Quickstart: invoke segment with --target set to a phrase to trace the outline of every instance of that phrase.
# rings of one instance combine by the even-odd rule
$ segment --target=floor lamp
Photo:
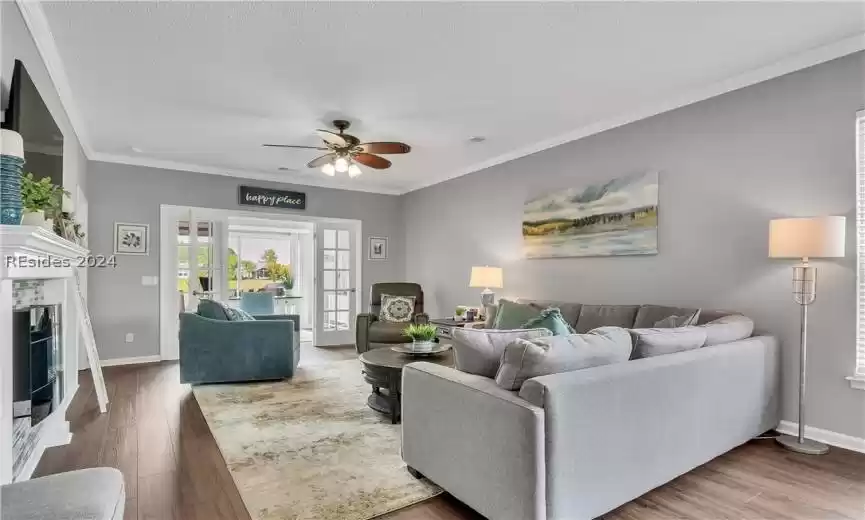
[[[798,436],[781,435],[776,441],[787,449],[800,453],[818,455],[828,452],[828,446],[820,442],[805,438],[805,410],[807,334],[808,306],[816,300],[816,267],[809,265],[809,258],[830,258],[843,257],[845,252],[845,216],[827,216],[827,217],[775,219],[770,221],[769,244],[769,258],[800,258],[802,263],[793,267],[793,299],[800,307],[800,348]]]

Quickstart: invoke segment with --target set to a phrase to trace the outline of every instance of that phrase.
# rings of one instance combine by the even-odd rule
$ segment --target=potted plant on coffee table
[[[412,340],[411,349],[415,352],[430,352],[433,348],[435,344],[436,332],[436,326],[429,324],[412,324],[404,329],[404,335]]]
[[[52,183],[49,177],[45,177],[37,181],[31,172],[21,177],[21,189],[23,212],[21,224],[26,225],[39,226],[49,230],[53,230],[53,222],[51,217],[60,213],[63,195],[68,193],[58,186]]]

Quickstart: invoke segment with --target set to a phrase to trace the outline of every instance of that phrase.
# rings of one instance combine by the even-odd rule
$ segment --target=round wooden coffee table
[[[387,347],[383,347],[368,351],[360,355],[359,359],[362,365],[362,371],[364,378],[372,387],[372,392],[368,398],[367,402],[370,408],[379,412],[390,415],[392,423],[396,424],[399,420],[402,370],[405,365],[413,362],[424,361],[450,367],[454,365],[453,353],[452,349],[433,355],[409,355],[397,352]],[[387,389],[387,394],[382,394],[381,389]]]

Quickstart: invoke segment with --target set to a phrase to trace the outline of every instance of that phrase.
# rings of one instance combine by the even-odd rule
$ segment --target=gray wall
[[[307,209],[304,215],[361,220],[363,236],[363,301],[366,308],[370,284],[375,282],[404,280],[404,260],[402,241],[404,233],[398,197],[341,190],[244,180],[228,177],[98,162],[90,162],[87,198],[90,205],[90,249],[95,254],[111,254],[113,247],[113,222],[149,223],[151,234],[151,251],[149,256],[117,256],[117,269],[89,269],[89,306],[102,359],[125,358],[158,354],[159,306],[159,287],[141,286],[141,276],[159,276],[160,204],[226,209],[250,209],[237,204],[237,186],[244,184],[301,191],[307,193]],[[389,257],[387,261],[368,261],[368,236],[389,236]],[[127,331],[135,334],[135,342],[126,344],[123,340]]]
[[[855,341],[855,201],[854,128],[855,112],[865,106],[865,52],[853,55],[405,195],[406,276],[423,284],[432,314],[452,313],[453,306],[478,302],[479,291],[467,288],[470,266],[488,264],[504,267],[505,288],[499,294],[593,303],[666,303],[741,310],[755,319],[759,327],[779,336],[783,344],[783,417],[796,421],[798,307],[791,301],[791,263],[767,259],[768,219],[782,216],[847,215],[849,231],[846,259],[819,262],[818,301],[811,307],[808,411],[807,425],[865,438],[865,392],[852,389],[844,378],[853,374]],[[528,196],[648,169],[660,170],[659,256],[521,260],[521,207]]]

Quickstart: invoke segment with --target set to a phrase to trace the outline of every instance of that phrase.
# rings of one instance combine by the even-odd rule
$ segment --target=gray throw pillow
[[[683,315],[670,315],[654,323],[652,328],[675,328],[696,325],[701,311],[699,309],[693,312]]]
[[[382,322],[397,323],[410,323],[413,317],[415,301],[415,296],[398,296],[383,294],[381,298],[381,308],[379,318]]]
[[[703,346],[711,346],[736,341],[750,337],[753,333],[754,323],[751,319],[743,315],[727,315],[697,327],[705,331],[707,335],[707,337]]]
[[[459,371],[493,378],[498,370],[503,352],[507,345],[519,339],[533,339],[550,336],[551,332],[544,328],[535,329],[497,330],[475,329],[457,327],[452,330],[455,367]]]
[[[508,390],[519,390],[524,382],[530,378],[627,361],[630,356],[632,348],[631,338],[626,329],[615,327],[602,327],[593,330],[586,334],[572,334],[533,339],[519,339],[506,346],[495,379],[496,383],[501,387]]]
[[[646,358],[700,348],[706,340],[706,332],[701,327],[689,326],[676,328],[660,328],[630,329],[630,333],[634,344],[632,359]]]

